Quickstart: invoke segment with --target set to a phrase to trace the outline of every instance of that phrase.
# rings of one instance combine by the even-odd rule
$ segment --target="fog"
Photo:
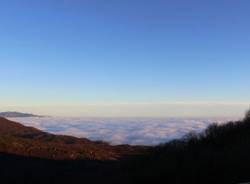
[[[56,134],[61,134],[74,136],[83,138],[87,138],[94,141],[99,140],[108,142],[114,145],[124,144],[137,145],[154,145],[166,142],[173,139],[180,138],[192,131],[199,132],[203,130],[210,124],[215,122],[220,123],[226,122],[230,120],[235,120],[232,118],[67,118],[55,117],[35,118],[12,118],[10,119],[21,123],[27,126],[35,127],[44,131]]]

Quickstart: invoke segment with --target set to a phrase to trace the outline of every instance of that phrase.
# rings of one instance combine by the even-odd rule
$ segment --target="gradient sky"
[[[245,0],[143,0],[10,0],[0,0],[0,110],[25,110],[39,113],[62,115],[120,116],[124,115],[152,116],[177,115],[180,107],[184,113],[187,104],[190,111],[188,115],[195,115],[210,116],[227,112],[232,107],[232,112],[240,112],[247,107],[250,99],[250,1]],[[205,109],[201,112],[196,110],[201,106]],[[214,110],[219,103],[220,108]]]

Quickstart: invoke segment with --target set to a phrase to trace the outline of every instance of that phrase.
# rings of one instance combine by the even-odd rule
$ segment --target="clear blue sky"
[[[0,5],[0,100],[2,106],[14,105],[18,106],[47,105],[81,105],[87,103],[156,103],[185,101],[190,102],[203,101],[242,102],[250,102],[250,1],[246,0],[151,0],[34,0],[1,0]]]

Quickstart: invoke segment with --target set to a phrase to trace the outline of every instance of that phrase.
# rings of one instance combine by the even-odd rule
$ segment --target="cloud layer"
[[[199,132],[203,130],[210,124],[215,122],[219,123],[223,123],[234,119],[224,118],[184,118],[116,118],[65,118],[47,117],[45,118],[12,118],[10,119],[21,123],[27,126],[31,126],[49,132],[57,134],[62,134],[75,136],[87,138],[91,140],[100,140],[109,142],[114,145],[124,144],[137,145],[154,145],[166,142],[172,139],[180,138],[192,131]]]

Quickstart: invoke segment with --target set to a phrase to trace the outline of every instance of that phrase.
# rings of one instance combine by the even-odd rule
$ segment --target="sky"
[[[27,111],[42,114],[65,116],[230,116],[241,116],[250,105],[250,82],[249,78],[250,68],[250,1],[245,0],[141,0],[23,0],[0,0],[0,111],[8,110]]]

